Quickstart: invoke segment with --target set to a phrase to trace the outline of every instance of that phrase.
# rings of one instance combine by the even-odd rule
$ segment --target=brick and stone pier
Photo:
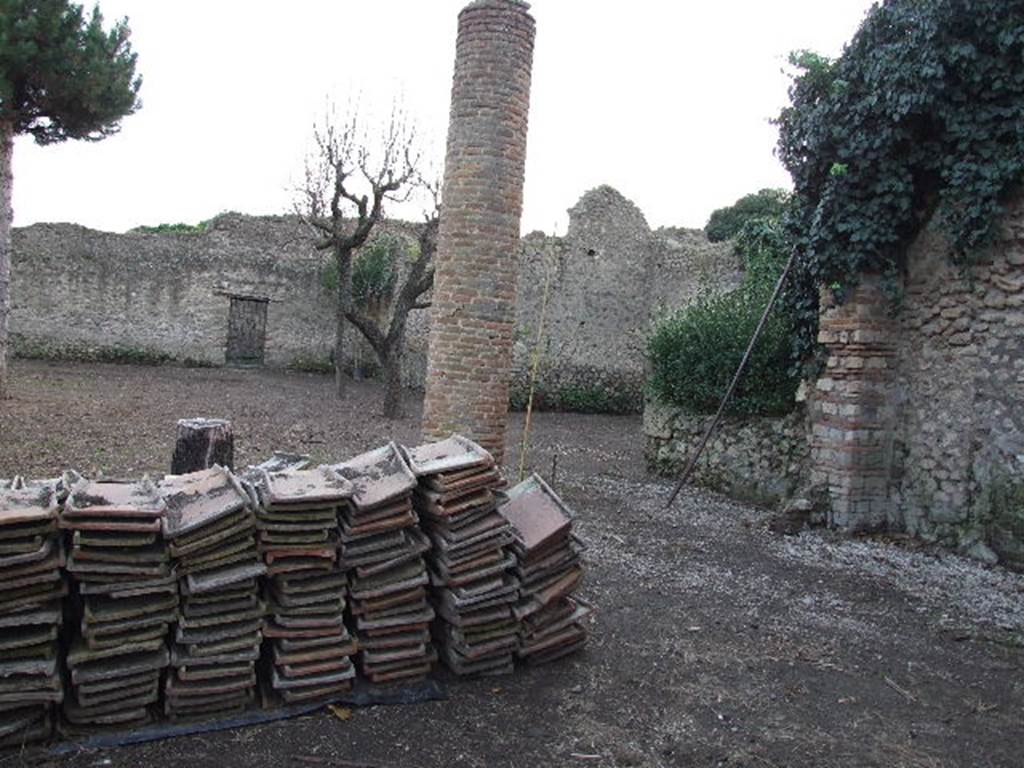
[[[829,290],[823,288],[818,340],[826,347],[828,355],[826,371],[819,377],[811,404],[811,479],[816,485],[827,486],[831,500],[830,525],[849,531],[886,529],[892,510],[889,495],[896,421],[893,373],[896,337],[890,302],[884,295],[881,278],[876,275],[865,275],[843,304],[836,303]]]
[[[504,447],[515,318],[519,237],[535,23],[527,3],[516,0],[475,0],[460,13],[433,300],[423,425],[424,438],[441,439],[454,431],[472,437],[501,461]]]

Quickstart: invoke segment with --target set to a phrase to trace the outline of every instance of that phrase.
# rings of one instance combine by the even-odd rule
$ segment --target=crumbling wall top
[[[475,0],[464,7],[462,12],[483,8],[488,8],[504,10],[519,9],[525,11],[529,11],[530,7],[530,3],[523,0]]]
[[[569,215],[568,238],[578,237],[594,225],[599,224],[602,229],[612,226],[621,231],[633,231],[646,235],[650,235],[650,228],[642,211],[632,202],[611,186],[603,185],[584,193],[574,206],[568,210]]]

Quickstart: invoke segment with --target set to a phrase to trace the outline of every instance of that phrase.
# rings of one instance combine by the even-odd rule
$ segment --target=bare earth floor
[[[671,511],[662,511],[669,485],[644,475],[639,418],[539,414],[530,462],[546,476],[558,456],[556,487],[578,514],[578,530],[590,547],[584,596],[598,607],[587,652],[552,666],[521,670],[511,677],[449,682],[449,701],[418,705],[359,709],[345,722],[326,712],[274,724],[57,758],[25,753],[0,757],[0,764],[254,768],[265,766],[448,768],[463,766],[883,766],[922,768],[1024,766],[1024,576],[987,569],[944,552],[890,541],[841,539],[820,531],[786,539],[766,531],[767,513],[699,491],[687,491]],[[264,459],[274,448],[305,452],[320,460],[340,460],[392,438],[412,444],[417,439],[419,402],[408,400],[409,417],[392,423],[379,419],[375,384],[358,382],[345,402],[334,401],[328,377],[267,372],[15,362],[13,402],[0,403],[0,475],[48,475],[64,467],[123,476],[167,470],[176,418],[201,415],[231,418],[235,429],[237,466]],[[510,445],[517,444],[523,419],[514,416]]]

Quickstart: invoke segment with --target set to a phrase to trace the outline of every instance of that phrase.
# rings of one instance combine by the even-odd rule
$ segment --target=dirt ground
[[[578,532],[589,545],[587,579],[581,594],[597,606],[590,644],[582,655],[503,678],[447,681],[449,700],[422,705],[358,708],[346,722],[324,712],[290,721],[63,757],[23,753],[0,757],[0,765],[145,766],[437,768],[515,766],[674,766],[974,768],[1024,766],[1024,577],[906,542],[839,538],[820,530],[785,539],[766,530],[768,513],[689,489],[669,512],[662,509],[670,484],[644,475],[639,418],[539,414],[529,463],[548,477],[557,456],[556,488],[576,511]],[[51,475],[63,467],[124,477],[166,471],[177,418],[204,415],[233,420],[238,466],[264,459],[273,449],[294,450],[335,462],[391,439],[416,442],[420,404],[410,396],[408,418],[390,423],[380,418],[375,384],[357,383],[344,403],[333,401],[328,377],[255,371],[14,363],[14,400],[0,404],[0,474]],[[522,419],[514,416],[510,447],[519,441]]]

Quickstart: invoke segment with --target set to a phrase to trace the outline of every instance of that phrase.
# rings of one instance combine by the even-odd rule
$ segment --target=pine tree
[[[0,0],[0,399],[7,397],[7,372],[11,226],[13,218],[11,165],[14,136],[28,134],[42,145],[73,139],[96,141],[118,132],[120,120],[140,108],[138,93],[142,80],[135,75],[136,56],[130,47],[127,19],[117,22],[109,32],[103,29],[103,18],[97,6],[87,19],[81,6],[62,0]]]

